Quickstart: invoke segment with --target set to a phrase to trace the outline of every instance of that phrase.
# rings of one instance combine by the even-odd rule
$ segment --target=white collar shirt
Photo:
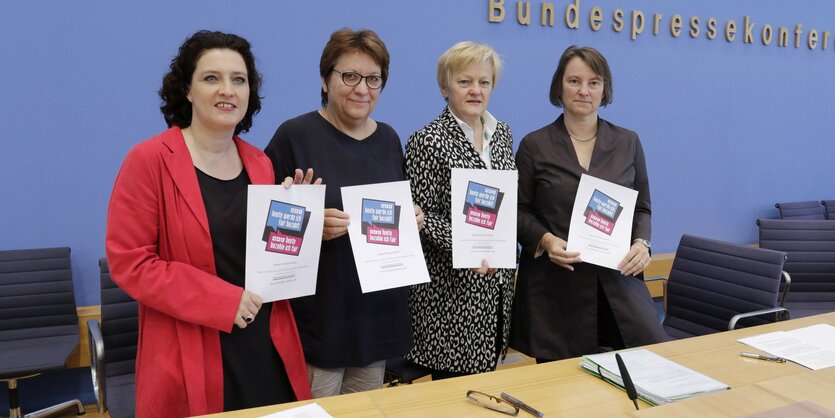
[[[479,152],[475,147],[474,138],[474,130],[465,122],[457,117],[450,109],[450,112],[464,133],[464,135],[478,153],[488,169],[492,169],[491,158],[491,148],[492,138],[496,131],[498,123],[496,118],[486,110],[480,118],[483,125],[483,133],[484,137],[482,145],[482,151]]]

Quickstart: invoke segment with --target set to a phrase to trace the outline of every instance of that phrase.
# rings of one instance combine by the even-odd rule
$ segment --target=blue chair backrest
[[[106,378],[121,375],[134,374],[138,336],[138,304],[111,280],[106,258],[99,259],[100,272],[102,313],[101,330],[105,348]]]
[[[760,247],[783,251],[788,254],[784,269],[791,275],[792,282],[790,291],[786,299],[786,307],[790,309],[792,318],[806,316],[835,310],[835,222],[828,220],[789,220],[759,219]]]
[[[824,206],[827,217],[827,219],[831,220],[835,220],[835,200],[824,200],[820,202]]]
[[[816,219],[821,220],[826,219],[825,211],[824,208],[819,201],[803,201],[801,202],[786,202],[774,204],[780,213],[780,219]]]
[[[672,338],[682,338],[713,333],[727,330],[729,321],[734,315],[778,306],[778,297],[785,253],[719,241],[684,234],[681,239],[675,257],[667,286],[667,313],[663,325]],[[759,319],[748,324],[766,322]]]
[[[70,247],[0,251],[0,341],[11,341],[52,336],[79,335],[78,318],[74,296],[70,259]]]

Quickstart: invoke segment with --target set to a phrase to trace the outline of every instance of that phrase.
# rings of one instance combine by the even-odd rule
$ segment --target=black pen
[[[775,356],[763,355],[754,353],[746,352],[740,352],[739,355],[743,357],[751,358],[768,361],[781,363],[785,363],[787,361],[783,358]]]
[[[633,403],[636,409],[639,410],[639,406],[637,401],[638,397],[637,391],[627,369],[623,360],[619,353],[616,353],[615,356],[616,360],[623,383],[624,390],[627,392],[628,397]]]
[[[543,413],[530,406],[516,398],[506,393],[501,392],[500,396],[505,400],[523,410],[537,417],[541,418],[545,415]]]

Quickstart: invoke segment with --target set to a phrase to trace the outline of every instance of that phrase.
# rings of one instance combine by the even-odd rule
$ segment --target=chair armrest
[[[650,277],[644,277],[643,280],[646,283],[654,282],[658,281],[662,282],[663,299],[663,303],[664,311],[666,314],[668,306],[667,301],[668,301],[667,294],[667,287],[669,280],[667,277],[661,276],[652,276]]]
[[[100,327],[98,320],[92,319],[87,321],[88,329],[88,341],[90,349],[90,365],[92,377],[93,388],[97,403],[97,410],[99,414],[103,414],[106,409],[105,405],[106,395],[105,382],[104,343]]]
[[[782,275],[781,276],[781,281],[782,293],[780,298],[780,302],[779,306],[784,307],[786,297],[789,292],[791,285],[791,278],[788,272],[784,271],[781,271]]]
[[[735,315],[729,320],[728,330],[734,330],[739,320],[745,318],[754,317],[771,313],[779,313],[778,320],[786,320],[790,319],[790,313],[788,309],[781,307],[775,307],[773,308],[769,308]]]

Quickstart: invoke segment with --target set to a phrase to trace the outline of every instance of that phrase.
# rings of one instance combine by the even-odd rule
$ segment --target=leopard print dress
[[[425,228],[420,235],[431,279],[429,283],[416,285],[411,288],[410,307],[415,344],[406,357],[415,363],[434,369],[460,373],[476,373],[494,370],[500,358],[506,354],[514,285],[514,269],[499,269],[494,275],[481,275],[466,269],[452,269],[451,202],[451,168],[486,168],[485,164],[447,107],[438,118],[411,136],[406,144],[405,161],[406,177],[410,180],[414,202],[423,209],[425,216]],[[493,169],[516,170],[512,150],[512,137],[509,127],[500,121],[491,140],[491,164]]]

